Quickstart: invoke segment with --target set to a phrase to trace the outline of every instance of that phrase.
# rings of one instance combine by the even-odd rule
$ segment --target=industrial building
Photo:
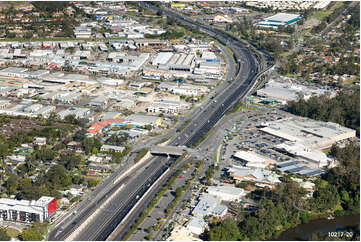
[[[61,119],[64,119],[66,116],[71,115],[76,115],[74,116],[78,119],[85,118],[90,114],[90,109],[86,108],[72,107],[65,110],[59,112],[58,114]]]
[[[301,15],[295,14],[282,13],[278,13],[278,14],[265,18],[261,21],[257,23],[257,26],[264,27],[271,27],[276,28],[279,26],[287,26],[291,24],[295,23],[301,19],[302,17]]]
[[[0,221],[7,221],[30,222],[42,222],[46,221],[53,215],[57,208],[56,198],[44,196],[36,201],[35,200],[31,201],[27,200],[17,200],[5,198],[0,198]]]
[[[307,118],[297,117],[291,117],[263,124],[267,127],[265,127],[260,130],[264,132],[289,141],[298,142],[303,145],[309,148],[316,149],[325,149],[331,147],[335,143],[339,141],[345,140],[356,136],[356,131],[351,129],[347,128],[335,123],[329,122],[318,121]]]
[[[194,66],[194,55],[192,54],[179,53],[175,54],[171,52],[159,52],[152,62],[152,65],[156,66],[158,69],[163,70],[184,71],[189,72],[193,70]]]
[[[16,105],[10,105],[10,102],[3,102],[2,108],[0,108],[0,114],[4,114],[14,116],[15,116],[38,117],[39,115],[45,117],[47,117],[51,112],[55,111],[56,107],[54,106],[49,105],[45,106],[41,104],[34,104],[31,102],[23,102]]]

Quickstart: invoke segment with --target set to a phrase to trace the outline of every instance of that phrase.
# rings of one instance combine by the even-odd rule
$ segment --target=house
[[[34,143],[40,146],[45,145],[46,145],[46,143],[47,139],[44,137],[35,137]]]
[[[126,147],[111,145],[102,145],[101,150],[101,151],[105,152],[103,151],[108,152],[123,152],[125,148]]]
[[[82,144],[80,142],[72,141],[66,144],[67,149],[73,150],[77,152],[82,152],[83,150]]]

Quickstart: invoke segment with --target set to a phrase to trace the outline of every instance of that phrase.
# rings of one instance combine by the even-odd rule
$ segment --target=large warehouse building
[[[175,54],[171,52],[161,52],[153,59],[152,64],[156,66],[157,66],[158,69],[165,70],[181,71],[185,71],[189,72],[193,70],[195,64],[194,61],[194,54],[190,54],[180,53]]]
[[[57,206],[56,198],[44,196],[36,201],[22,200],[18,200],[3,198],[0,199],[0,221],[10,221],[31,222],[42,222],[47,221],[56,210]]]
[[[280,13],[276,14],[276,15],[265,18],[261,21],[257,23],[257,26],[264,27],[271,27],[276,28],[279,26],[287,26],[291,24],[295,23],[301,19],[303,17],[300,15],[296,14]]]

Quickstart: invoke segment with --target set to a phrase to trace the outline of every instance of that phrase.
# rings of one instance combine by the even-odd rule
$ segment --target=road
[[[345,16],[350,9],[356,6],[359,1],[352,1],[349,6],[332,22],[320,33],[321,36],[326,34],[332,30]]]
[[[169,167],[175,160],[157,157],[148,161],[148,166],[137,170],[137,174],[128,176],[131,177],[126,181],[120,181],[114,184],[112,182],[118,175],[114,175],[100,186],[107,192],[100,190],[96,197],[96,203],[90,198],[87,199],[88,205],[83,205],[87,208],[73,216],[69,221],[53,230],[49,236],[49,240],[65,240],[70,238],[73,240],[106,240],[113,231],[117,228],[117,233],[111,238],[115,240],[120,240],[124,234],[136,220],[144,209],[164,183],[166,179],[160,182],[151,193],[144,197],[143,196],[149,188],[149,184],[153,184],[164,172],[169,171]],[[218,95],[213,98],[211,102],[203,107],[202,111],[197,113],[185,129],[170,141],[170,145],[185,145],[190,147],[211,129],[233,105],[247,93],[255,81],[257,73],[261,71],[258,61],[251,51],[243,47],[239,41],[228,35],[216,29],[211,29],[207,25],[206,27],[185,18],[169,10],[163,10],[164,14],[190,25],[195,26],[206,32],[221,41],[227,44],[239,60],[243,60],[241,67],[233,81],[222,90]],[[93,218],[81,229],[75,233],[74,232],[96,209],[100,213]],[[139,205],[126,220],[123,220],[131,209],[139,201]],[[107,200],[107,205],[99,211],[99,204],[103,203]],[[116,195],[112,194],[124,184],[126,185]],[[111,194],[115,196],[111,199],[107,199]],[[234,67],[235,62],[232,60]],[[171,172],[167,175],[170,176]]]

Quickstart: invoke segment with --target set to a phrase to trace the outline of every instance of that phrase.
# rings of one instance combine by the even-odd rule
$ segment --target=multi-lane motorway
[[[151,186],[163,174],[170,175],[172,171],[168,169],[175,159],[170,159],[157,157],[150,160],[147,164],[147,166],[137,170],[135,174],[129,174],[130,178],[125,178],[113,183],[107,183],[106,191],[92,200],[88,200],[90,204],[70,218],[68,222],[59,226],[52,231],[49,236],[49,240],[104,240],[109,239],[116,240],[120,240],[124,234],[134,222],[166,180],[163,177],[146,197],[142,197]],[[176,19],[181,22],[187,25],[191,25],[227,44],[241,63],[240,67],[234,79],[227,87],[214,97],[210,103],[202,108],[199,113],[195,116],[185,129],[178,134],[170,143],[170,145],[185,145],[189,147],[196,142],[211,129],[234,104],[239,100],[244,97],[256,80],[256,75],[262,71],[259,62],[253,53],[249,50],[243,47],[239,41],[217,29],[213,29],[208,26],[204,26],[169,10],[163,8],[163,14]],[[128,213],[139,200],[139,206],[132,211],[132,216],[125,217]],[[99,209],[99,204],[103,204],[107,201],[103,207]],[[94,213],[92,219],[85,220]],[[152,5],[146,6],[152,8],[158,8]],[[231,65],[235,65],[234,59]],[[116,233],[112,232],[117,228]],[[111,238],[108,237],[112,234]]]

